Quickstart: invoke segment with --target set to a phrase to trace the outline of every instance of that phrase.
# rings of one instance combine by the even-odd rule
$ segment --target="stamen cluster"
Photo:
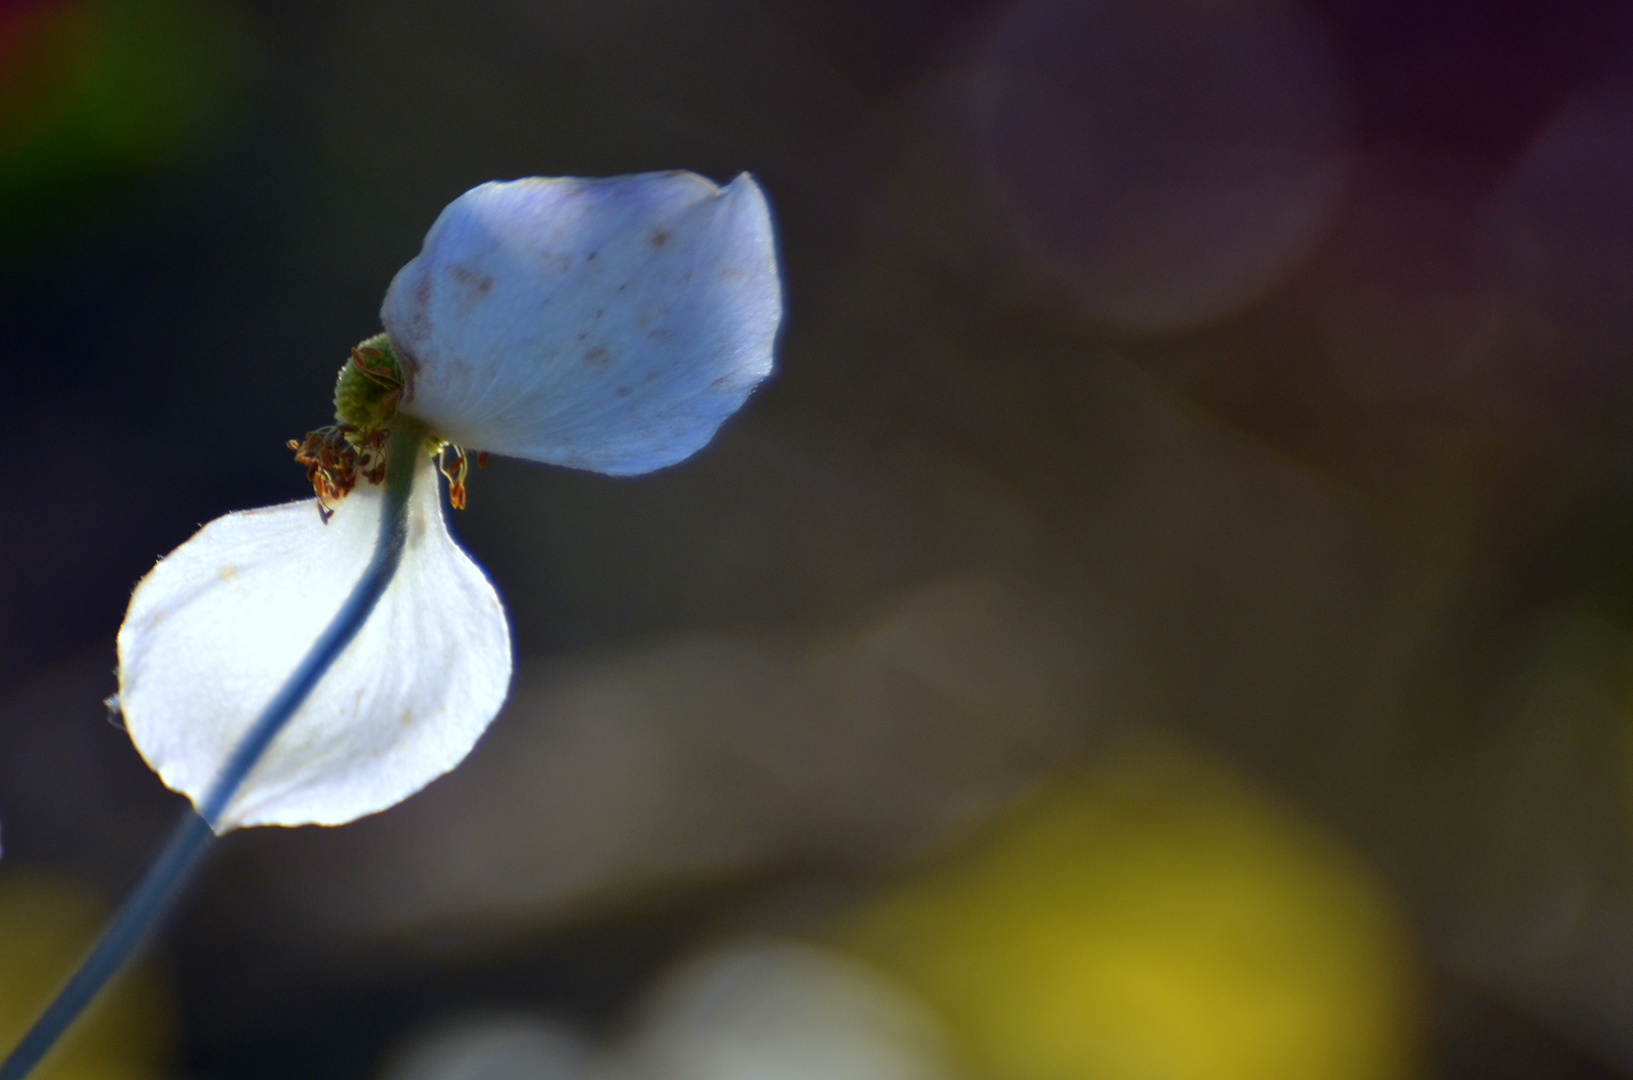
[[[308,432],[303,441],[289,440],[286,444],[305,469],[318,499],[320,516],[326,523],[333,514],[333,504],[348,496],[360,479],[377,485],[383,482],[387,469],[386,446],[405,384],[398,359],[386,334],[378,334],[355,346],[338,375],[334,399],[337,423]],[[439,471],[449,480],[449,502],[454,509],[465,509],[469,457],[463,449],[433,436],[425,448],[436,457]],[[478,468],[486,466],[487,453],[482,451],[477,458]]]
[[[333,505],[354,490],[359,476],[376,485],[384,481],[386,469],[385,446],[389,436],[388,428],[365,433],[348,423],[327,426],[308,432],[303,441],[288,440],[287,447],[295,452],[295,460],[304,466],[317,497],[320,516],[326,523],[333,514]]]
[[[388,425],[393,418],[404,387],[400,366],[385,334],[376,335],[357,345],[337,376],[334,400],[337,423],[308,432],[303,441],[288,440],[297,462],[304,465],[317,497],[321,516],[326,523],[333,512],[333,504],[353,491],[360,477],[375,485],[384,481],[386,470],[385,448],[390,432]]]

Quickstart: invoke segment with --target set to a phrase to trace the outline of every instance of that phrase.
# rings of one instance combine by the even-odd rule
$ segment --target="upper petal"
[[[407,542],[400,567],[368,620],[288,723],[227,807],[218,828],[257,824],[338,824],[391,806],[461,762],[498,710],[507,692],[511,667],[508,627],[501,603],[483,572],[447,535],[434,468],[426,457],[416,465]],[[323,525],[313,500],[230,514],[209,524],[159,564],[139,583],[118,636],[121,708],[136,747],[167,785],[200,802],[237,743],[337,611],[371,559],[384,506],[382,489],[364,484],[338,504],[329,523]]]
[[[536,178],[480,185],[451,202],[432,226],[421,252],[394,277],[381,316],[409,380],[401,408],[464,447],[617,474],[639,473],[678,462],[701,447],[771,369],[773,343],[781,316],[781,292],[769,213],[762,191],[746,173],[724,188],[690,172],[662,172],[600,179]]]

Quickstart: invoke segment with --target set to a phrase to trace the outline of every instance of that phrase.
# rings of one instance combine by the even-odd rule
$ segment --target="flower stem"
[[[202,801],[184,813],[167,844],[126,899],[79,968],[0,1065],[0,1080],[23,1080],[142,943],[169,908],[213,836],[222,812],[275,738],[367,620],[398,568],[407,540],[409,499],[417,456],[425,451],[426,429],[407,418],[398,418],[390,437],[381,527],[371,562],[333,619],[236,747]]]

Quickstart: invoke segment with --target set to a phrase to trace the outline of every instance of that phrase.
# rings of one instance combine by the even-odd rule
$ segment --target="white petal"
[[[781,295],[769,212],[760,189],[746,173],[723,189],[696,174],[669,171],[596,180],[535,178],[484,184],[460,196],[438,216],[419,254],[395,276],[381,315],[408,378],[402,409],[464,447],[615,474],[639,473],[678,462],[701,447],[771,369],[773,344],[781,314]]]
[[[258,824],[338,824],[391,806],[461,762],[504,701],[512,668],[508,629],[502,605],[483,572],[446,533],[434,467],[427,457],[416,466],[408,537],[401,565],[371,616],[267,752],[226,810],[219,828]],[[341,605],[372,556],[384,503],[383,490],[364,484],[340,503],[326,526],[312,500],[230,514],[211,523],[156,566],[138,585],[119,634],[120,700],[127,727],[139,751],[169,787],[201,800],[229,754]]]

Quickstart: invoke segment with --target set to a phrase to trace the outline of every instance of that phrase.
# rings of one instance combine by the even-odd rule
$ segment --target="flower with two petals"
[[[642,473],[679,462],[702,447],[770,371],[782,300],[770,218],[763,194],[746,173],[722,188],[692,173],[668,172],[594,180],[533,178],[478,186],[449,204],[433,225],[420,252],[393,279],[381,313],[386,333],[359,350],[341,374],[337,425],[302,448],[319,498],[227,515],[211,523],[158,564],[138,585],[118,637],[120,704],[136,747],[167,784],[199,803],[250,726],[343,603],[371,559],[387,502],[381,485],[384,432],[394,425],[422,425],[429,439],[416,453],[402,560],[372,613],[240,786],[214,825],[341,823],[391,806],[461,762],[503,704],[512,668],[506,613],[490,581],[446,530],[433,450],[453,455],[455,492],[469,454],[489,452],[617,475]]]

